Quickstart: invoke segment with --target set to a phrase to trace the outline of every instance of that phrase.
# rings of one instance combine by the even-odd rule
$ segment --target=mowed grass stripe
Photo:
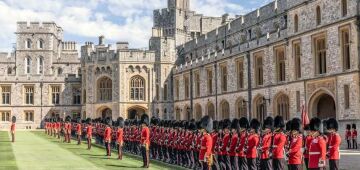
[[[16,163],[15,156],[14,156],[10,140],[9,135],[9,133],[4,131],[0,131],[0,169],[3,170],[16,170],[18,169]]]
[[[59,142],[59,140],[54,138],[55,137],[50,137],[44,134],[44,132],[33,132],[33,133],[58,145],[63,148],[68,150],[74,154],[80,156],[89,161],[104,169],[108,169],[110,170],[114,169],[119,170],[119,169],[123,170],[132,169],[143,169],[140,168],[143,164],[142,160],[139,157],[126,155],[123,156],[123,160],[117,160],[117,155],[114,151],[111,156],[108,160],[106,155],[105,148],[98,147],[94,147],[89,151],[85,142],[80,145],[77,145],[77,142],[73,140],[71,144]],[[186,169],[180,167],[168,165],[154,161],[150,161],[150,170],[160,170],[158,169],[165,170],[181,170]]]
[[[91,162],[81,157],[74,154],[68,150],[64,149],[58,145],[30,132],[21,131],[16,134],[17,141],[13,145],[13,150],[17,163],[19,170],[58,170],[62,169],[71,170],[102,169],[96,166]]]

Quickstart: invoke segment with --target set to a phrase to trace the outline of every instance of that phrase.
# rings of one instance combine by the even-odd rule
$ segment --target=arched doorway
[[[104,119],[105,118],[109,118],[107,117],[112,118],[112,110],[108,108],[104,108],[106,109],[103,109],[101,113],[101,117]]]
[[[213,105],[210,101],[207,105],[207,112],[209,113],[207,113],[214,121],[215,119],[215,110],[214,103]]]
[[[274,115],[279,115],[283,117],[285,121],[286,120],[290,120],[289,103],[289,98],[286,94],[280,93],[275,97],[273,108],[274,106]]]
[[[132,107],[128,109],[128,119],[140,119],[143,113],[144,115],[146,112],[146,110],[144,108],[136,106],[137,107]]]
[[[236,108],[237,116],[238,118],[245,117],[247,118],[247,105],[246,101],[242,98],[240,96],[236,102]]]
[[[177,108],[175,109],[176,113],[176,117],[175,115],[176,120],[181,120],[181,113],[179,112],[181,112],[180,108]]]
[[[315,116],[322,120],[324,119],[331,118],[336,118],[336,107],[334,98],[330,95],[326,93],[318,93],[318,94],[314,96],[312,100],[310,100],[312,104],[310,105],[313,118]]]
[[[195,117],[194,115],[195,120],[200,120],[202,117],[202,109],[200,104],[196,104],[195,107]]]
[[[220,106],[221,112],[221,118],[224,119],[229,119],[230,117],[230,112],[229,103],[225,100],[223,102],[222,101]]]
[[[263,119],[264,121],[266,114],[265,116],[266,112],[266,101],[265,101],[263,96],[257,96],[259,97],[255,98],[254,103],[254,110],[253,117],[251,118],[255,118],[257,119],[261,122],[263,122]]]
[[[185,115],[184,113],[185,117],[186,115],[185,120],[191,120],[192,118],[190,110],[191,112],[191,110],[189,106],[185,106],[184,109]]]

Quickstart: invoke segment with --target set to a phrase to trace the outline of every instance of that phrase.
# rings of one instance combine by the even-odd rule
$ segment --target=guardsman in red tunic
[[[243,117],[239,119],[239,138],[238,145],[236,149],[238,158],[238,166],[239,170],[246,170],[248,169],[246,155],[244,151],[246,143],[247,143],[247,134],[248,136],[247,130],[249,127],[249,122],[247,118]]]
[[[212,154],[214,155],[213,158],[213,164],[211,169],[214,170],[219,170],[220,168],[218,162],[218,160],[216,154],[216,150],[218,138],[218,134],[219,122],[215,120],[213,122],[213,131],[211,133],[212,141],[213,139]]]
[[[231,124],[231,137],[229,147],[228,154],[230,158],[230,162],[231,168],[233,170],[237,170],[238,168],[238,159],[236,151],[236,149],[238,141],[238,129],[240,129],[239,124],[239,120],[234,118]]]
[[[340,169],[339,165],[339,161],[340,157],[339,150],[341,142],[341,138],[339,134],[337,133],[338,129],[338,123],[336,119],[332,118],[331,118],[326,121],[326,126],[328,130],[329,134],[328,135],[328,152],[329,164],[330,170],[336,170]]]
[[[56,128],[57,138],[60,139],[61,125],[61,120],[62,119],[58,118],[56,124]]]
[[[352,130],[351,135],[353,143],[352,142],[353,146],[353,149],[357,149],[358,148],[357,143],[357,135],[356,124],[352,124]]]
[[[112,130],[110,126],[112,124],[112,120],[109,118],[107,118],[105,122],[106,122],[106,127],[104,133],[104,141],[106,149],[106,154],[107,152],[106,156],[110,157],[111,155],[111,146],[110,148],[111,138]]]
[[[86,136],[87,140],[88,150],[92,149],[91,148],[92,132],[93,134],[92,130],[93,131],[92,121],[89,117],[87,120],[86,132]]]
[[[259,149],[260,155],[260,169],[263,170],[272,170],[272,161],[270,157],[270,154],[272,154],[270,150],[272,146],[272,132],[274,121],[272,117],[267,117],[264,121],[262,129],[264,130],[262,131],[263,135],[261,136],[262,140],[261,140]]]
[[[202,137],[201,142],[201,146],[199,155],[199,159],[202,165],[202,169],[205,170],[210,170],[213,162],[213,156],[212,151],[213,141],[211,136],[210,133],[213,129],[213,121],[211,117],[209,116],[204,116],[201,120],[200,126],[201,128]]]
[[[351,125],[349,124],[346,125],[345,138],[347,142],[347,149],[350,149],[351,147],[351,137],[352,139],[351,134]]]
[[[304,158],[305,166],[307,170],[310,168],[308,168],[309,158],[309,149],[312,139],[312,137],[310,133],[310,127],[311,126],[307,125],[304,128],[305,133],[306,131],[306,135],[304,141]]]
[[[303,155],[302,155],[303,139],[301,132],[300,134],[301,124],[301,120],[297,118],[293,118],[291,121],[291,139],[289,149],[287,154],[288,154],[289,161],[288,159],[289,170],[298,170],[302,169],[302,163]]]
[[[10,131],[12,138],[12,142],[15,142],[15,134],[16,124],[15,126],[16,121],[16,117],[14,116],[12,116],[12,122],[10,127]]]
[[[141,146],[141,151],[143,159],[143,168],[149,168],[150,159],[149,158],[150,139],[150,131],[148,127],[150,122],[149,121],[149,117],[145,114],[144,113],[141,117],[141,127],[142,125],[141,132],[141,142],[140,140]]]
[[[245,147],[246,156],[249,170],[257,170],[258,168],[256,164],[256,160],[258,155],[257,150],[257,148],[259,144],[259,136],[258,134],[260,126],[260,122],[256,119],[252,119],[250,123],[250,129],[247,141],[247,145]]]
[[[72,126],[70,122],[70,118],[69,116],[67,121],[66,125],[67,123],[66,130],[66,139],[67,141],[65,142],[70,143],[71,142],[71,138],[70,138]]]
[[[284,151],[287,137],[285,133],[283,132],[285,125],[284,121],[282,116],[276,116],[274,119],[274,128],[272,146],[272,165],[274,170],[284,170],[285,168],[285,160]]]
[[[78,118],[76,126],[76,130],[77,140],[77,144],[80,145],[81,143],[82,128],[81,124],[81,120],[82,119]]]
[[[229,170],[231,167],[230,159],[227,153],[229,149],[230,143],[230,130],[229,130],[231,126],[231,121],[228,119],[224,119],[223,122],[223,133],[224,133],[220,147],[219,158],[220,169]]]
[[[312,137],[312,140],[309,147],[309,163],[308,168],[312,170],[321,170],[325,169],[326,163],[326,142],[324,138],[320,133],[321,121],[320,119],[315,117],[310,120],[310,129]]]
[[[121,117],[119,117],[117,121],[117,123],[118,127],[116,136],[117,136],[118,152],[118,159],[121,160],[122,160],[122,150],[124,142],[123,137],[124,119]]]

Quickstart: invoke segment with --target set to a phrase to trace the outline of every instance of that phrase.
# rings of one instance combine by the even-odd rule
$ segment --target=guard
[[[104,141],[106,149],[106,154],[107,152],[106,156],[108,156],[108,159],[111,155],[111,145],[110,147],[111,142],[111,138],[112,130],[110,126],[112,123],[111,119],[109,118],[108,118],[105,120],[106,126],[104,133]]]
[[[328,140],[328,150],[329,166],[330,170],[336,170],[340,169],[339,164],[340,155],[339,154],[339,149],[341,142],[341,138],[339,134],[337,133],[338,129],[338,123],[336,119],[332,118],[331,118],[325,123],[327,123],[326,126],[328,130],[329,134],[328,135],[329,142]]]
[[[356,124],[352,124],[352,130],[351,134],[352,140],[353,144],[352,142],[353,146],[353,149],[357,149],[358,148],[357,143],[357,135]]]
[[[272,143],[272,132],[274,121],[272,117],[267,117],[264,121],[262,129],[263,129],[263,133],[262,138],[260,145],[259,152],[260,150],[260,166],[261,170],[272,170],[272,161],[270,158],[270,150]]]
[[[284,121],[282,116],[276,116],[274,120],[274,128],[272,147],[272,165],[274,170],[284,170],[285,168],[285,162],[284,151],[287,137],[285,133],[283,132],[285,125]]]
[[[124,141],[123,139],[124,129],[123,131],[124,125],[124,119],[121,117],[119,117],[117,121],[118,128],[117,131],[117,139],[118,149],[117,147],[118,151],[118,159],[121,160],[122,160],[122,149]]]
[[[77,140],[78,143],[76,144],[79,145],[81,144],[81,137],[82,133],[81,120],[79,117],[77,120],[76,130]]]
[[[12,122],[10,128],[10,132],[12,137],[12,141],[14,144],[15,140],[15,134],[16,124],[15,126],[16,121],[16,117],[14,116],[12,116]]]
[[[141,142],[140,140],[141,146],[141,151],[143,159],[143,168],[149,168],[149,157],[150,139],[150,131],[148,127],[149,125],[149,119],[148,115],[144,114],[141,117]]]
[[[325,169],[326,161],[326,142],[324,138],[320,133],[321,121],[319,118],[312,118],[310,121],[310,129],[312,137],[312,140],[309,149],[309,163],[308,168],[311,170],[321,170]]]
[[[289,154],[288,155],[289,161],[288,159],[289,170],[302,170],[302,154],[301,149],[303,145],[303,138],[301,132],[300,134],[301,124],[301,120],[297,118],[293,118],[291,121],[291,127],[290,125],[291,131],[291,136],[289,150],[287,154]]]
[[[202,165],[202,169],[205,170],[210,170],[213,162],[213,158],[212,151],[213,141],[211,136],[210,133],[213,129],[213,122],[211,117],[209,116],[204,116],[201,120],[201,124],[200,124],[202,136],[201,142],[201,146],[199,155],[199,159]]]
[[[259,144],[259,136],[258,134],[260,126],[260,122],[256,119],[252,119],[250,123],[250,128],[248,137],[247,141],[248,140],[245,150],[248,165],[248,169],[251,170],[257,170],[258,168],[256,164],[257,160],[257,148]]]
[[[239,170],[246,170],[248,169],[246,155],[244,151],[247,144],[247,137],[248,135],[247,130],[249,127],[249,122],[247,118],[243,117],[241,119],[240,117],[239,124],[240,127],[239,132],[239,140],[237,148],[238,158],[238,166]]]
[[[233,170],[237,170],[238,168],[238,159],[236,151],[236,149],[238,141],[238,129],[240,129],[239,124],[239,120],[234,118],[231,124],[231,137],[229,149],[228,155],[229,153],[231,169]]]
[[[92,121],[89,117],[86,122],[88,123],[88,124],[86,128],[86,134],[87,140],[88,150],[92,149],[91,148],[92,132],[93,130]]]

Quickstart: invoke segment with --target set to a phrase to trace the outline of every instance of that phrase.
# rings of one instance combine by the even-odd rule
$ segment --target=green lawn
[[[91,151],[87,150],[86,143],[79,146],[75,144],[75,141],[69,144],[60,142],[56,139],[52,137],[49,137],[42,132],[17,132],[16,137],[16,143],[9,143],[9,137],[8,132],[0,132],[0,169],[13,170],[13,169],[28,170],[28,169],[35,170],[53,170],[64,169],[68,170],[93,169],[139,169],[142,164],[141,158],[133,156],[124,156],[122,161],[117,160],[117,154],[112,154],[113,156],[109,160],[105,155],[105,151],[103,148],[93,147]],[[151,161],[150,169],[182,169],[182,168],[165,164],[155,161]]]

